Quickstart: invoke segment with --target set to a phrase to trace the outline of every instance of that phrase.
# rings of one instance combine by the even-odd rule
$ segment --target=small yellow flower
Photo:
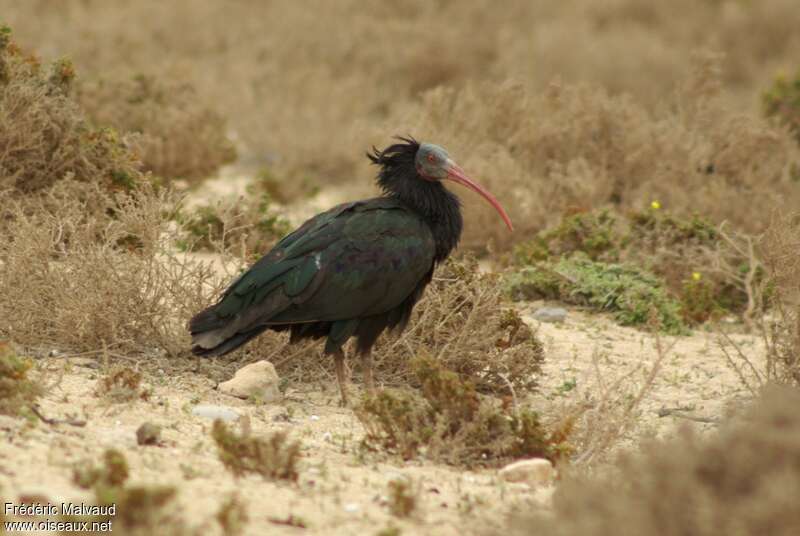
[[[652,210],[659,210],[661,207],[661,205],[659,201],[653,200],[650,205]]]
[[[700,281],[702,277],[702,274],[699,272],[693,272],[692,275],[692,279],[695,281]]]

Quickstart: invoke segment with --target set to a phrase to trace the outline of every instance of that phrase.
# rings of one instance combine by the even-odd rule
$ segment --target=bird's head
[[[499,202],[489,191],[467,176],[463,170],[449,155],[443,147],[430,143],[418,142],[412,138],[399,138],[401,143],[394,144],[381,151],[373,148],[373,154],[367,153],[370,160],[382,168],[378,176],[378,184],[387,193],[398,193],[411,190],[422,189],[422,185],[435,183],[440,186],[441,181],[449,180],[467,187],[480,195],[495,208],[509,229],[513,231],[513,226],[509,217]]]

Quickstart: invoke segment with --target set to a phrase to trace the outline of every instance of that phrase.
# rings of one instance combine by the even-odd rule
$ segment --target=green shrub
[[[594,261],[583,255],[577,253],[554,262],[545,261],[510,274],[506,280],[507,289],[516,299],[558,299],[567,303],[589,306],[602,310],[613,312],[617,321],[623,325],[639,326],[648,324],[651,320],[651,310],[655,311],[661,329],[668,333],[681,334],[686,332],[686,326],[682,320],[680,303],[668,295],[663,281],[645,270],[629,264],[614,264]]]
[[[30,408],[42,394],[43,389],[39,383],[29,378],[28,374],[33,365],[31,360],[17,356],[8,343],[0,342],[0,414],[15,416],[28,416],[32,415]]]
[[[763,93],[762,98],[763,109],[766,116],[774,119],[780,124],[788,128],[800,144],[800,69],[794,76],[790,77],[784,74],[778,75],[774,80],[772,86]]]
[[[657,202],[648,209],[619,214],[603,210],[567,216],[557,226],[539,233],[532,239],[518,245],[514,252],[514,261],[519,270],[508,278],[517,298],[531,297],[572,300],[564,295],[565,286],[572,290],[567,279],[554,270],[556,264],[578,252],[593,261],[616,265],[636,266],[657,277],[669,296],[680,303],[683,320],[690,324],[701,323],[727,313],[740,313],[746,310],[752,297],[745,285],[752,261],[733,239],[706,219],[695,214],[684,219],[662,209]],[[763,278],[763,273],[755,273],[756,277]],[[596,307],[603,304],[585,303]]]

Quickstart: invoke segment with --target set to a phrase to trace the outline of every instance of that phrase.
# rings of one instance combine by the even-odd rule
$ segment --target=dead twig
[[[85,427],[88,421],[84,420],[79,420],[71,418],[61,419],[49,418],[43,415],[37,405],[31,405],[30,408],[33,413],[43,422],[47,424],[56,426],[62,424],[66,424],[71,426],[80,427]]]

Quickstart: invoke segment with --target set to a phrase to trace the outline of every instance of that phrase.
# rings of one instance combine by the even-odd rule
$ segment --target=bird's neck
[[[463,227],[463,221],[460,209],[461,203],[457,196],[448,190],[439,182],[434,182],[417,179],[414,187],[403,191],[386,192],[390,196],[396,198],[423,218],[431,229],[435,243],[435,261],[440,262],[447,258],[454,248],[458,245]]]

